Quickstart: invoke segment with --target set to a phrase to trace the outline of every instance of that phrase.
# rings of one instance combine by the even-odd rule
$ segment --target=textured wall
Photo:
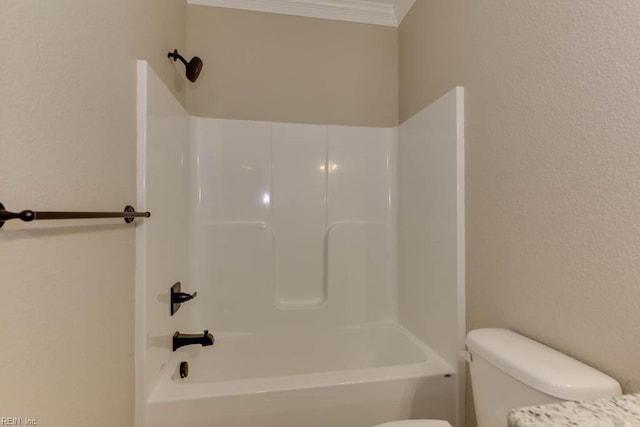
[[[630,0],[604,1],[486,1],[456,0],[461,15],[450,14],[451,0],[420,0],[400,27],[400,41],[407,32],[424,39],[419,48],[401,48],[402,55],[430,55],[428,29],[418,27],[443,12],[450,20],[440,37],[449,49],[468,53],[457,67],[443,60],[442,70],[424,75],[425,84],[414,79],[401,80],[402,94],[401,111],[413,111],[416,98],[426,105],[451,84],[448,74],[452,74],[466,87],[467,213],[467,279],[468,329],[501,325],[533,337],[609,373],[621,382],[626,392],[640,392],[640,371],[636,363],[640,348],[640,164],[640,58],[637,47],[640,36],[640,2]],[[450,37],[450,30],[468,32],[458,37]]]
[[[136,59],[143,59],[147,61],[164,83],[172,92],[181,104],[185,105],[187,85],[191,84],[184,77],[184,67],[178,60],[177,64],[171,59],[167,57],[167,53],[176,49],[186,58],[189,53],[186,49],[186,33],[187,5],[186,0],[134,0],[135,10],[135,53]]]
[[[399,27],[399,96],[400,100],[399,109],[400,123],[404,122],[462,82],[465,54],[464,50],[467,25],[465,18],[463,1],[459,0],[444,1],[424,0],[417,0]]]
[[[188,87],[187,106],[191,114],[206,117],[320,124],[337,124],[367,126],[396,126],[398,121],[397,28],[202,6],[188,6],[188,21],[187,32],[189,52],[203,59],[205,66],[197,84]]]
[[[97,1],[61,0],[54,2],[6,0],[0,3],[0,50],[4,53],[0,72],[0,200],[8,209],[73,210],[119,210],[135,201],[135,128],[134,3],[127,0]],[[131,426],[133,422],[133,338],[134,228],[118,221],[17,224],[8,222],[0,232],[1,310],[0,334],[3,343],[0,367],[0,416],[35,417],[41,426]],[[148,18],[157,19],[159,5],[149,6]]]

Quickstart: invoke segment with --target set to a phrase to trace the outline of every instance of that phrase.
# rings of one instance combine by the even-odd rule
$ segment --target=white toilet
[[[470,364],[472,387],[478,427],[503,427],[507,425],[507,413],[514,408],[572,400],[579,401],[621,395],[621,388],[618,382],[605,374],[542,344],[506,329],[479,329],[468,333],[466,343],[471,359]],[[409,420],[381,424],[374,427],[451,427],[446,421],[426,420]]]

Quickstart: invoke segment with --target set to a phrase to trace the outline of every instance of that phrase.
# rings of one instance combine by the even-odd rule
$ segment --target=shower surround
[[[139,62],[139,207],[153,211],[153,220],[138,227],[137,340],[137,426],[210,426],[241,427],[254,424],[269,427],[319,426],[364,427],[398,418],[421,417],[446,419],[457,426],[461,407],[462,365],[459,358],[463,337],[461,233],[461,90],[454,91],[404,128],[374,128],[275,123],[189,117],[144,62]],[[216,338],[214,347],[187,346],[171,352],[173,332],[196,333],[210,329]],[[198,292],[197,298],[184,304],[174,317],[169,316],[168,289],[179,280],[184,292]],[[182,360],[190,363],[190,376],[181,380],[177,369]],[[425,177],[421,170],[426,168],[433,182],[414,182]],[[430,260],[423,257],[439,248],[443,249]],[[406,254],[416,248],[427,252]],[[434,296],[438,301],[418,301]],[[429,190],[426,200],[419,193]]]

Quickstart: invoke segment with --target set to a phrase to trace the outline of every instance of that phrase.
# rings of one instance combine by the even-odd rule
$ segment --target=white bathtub
[[[184,347],[174,354],[175,358],[165,366],[163,376],[150,397],[147,410],[147,424],[152,427],[368,427],[390,420],[410,418],[444,418],[455,426],[456,405],[455,390],[457,380],[451,368],[401,327],[393,324],[327,330],[303,335],[282,331],[267,335],[233,335],[217,337],[214,347]],[[190,373],[187,379],[179,379],[178,368],[181,361],[189,361]]]

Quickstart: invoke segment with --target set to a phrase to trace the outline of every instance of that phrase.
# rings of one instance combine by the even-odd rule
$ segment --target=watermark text
[[[35,418],[29,417],[12,417],[2,416],[0,419],[0,426],[37,426],[39,421]]]

